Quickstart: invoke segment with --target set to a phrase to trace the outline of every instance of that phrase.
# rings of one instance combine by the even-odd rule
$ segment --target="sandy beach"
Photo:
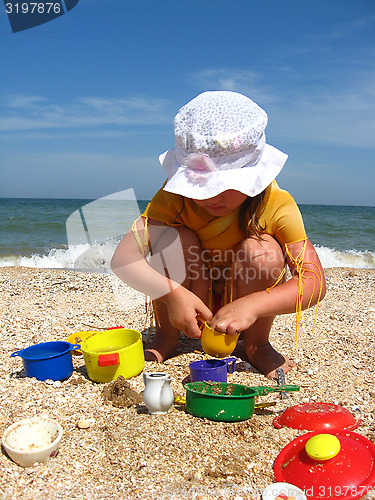
[[[301,389],[284,400],[276,393],[259,398],[257,402],[276,402],[274,406],[257,410],[249,420],[236,423],[221,423],[197,418],[185,412],[184,406],[174,405],[166,415],[149,415],[141,399],[127,407],[116,406],[104,395],[107,384],[94,383],[87,377],[82,356],[73,355],[74,372],[66,381],[51,383],[25,377],[21,358],[10,358],[12,352],[40,342],[65,339],[73,333],[122,325],[143,332],[148,325],[145,317],[143,296],[106,275],[16,267],[0,268],[0,324],[1,340],[0,389],[0,436],[10,424],[20,419],[37,415],[47,415],[61,423],[64,433],[59,454],[48,462],[24,469],[14,463],[2,452],[0,456],[0,499],[46,500],[61,499],[259,499],[262,489],[274,481],[273,463],[278,454],[291,440],[306,432],[287,428],[277,429],[272,424],[273,418],[288,407],[302,402],[323,401],[342,405],[363,421],[356,431],[375,443],[375,270],[336,268],[326,270],[327,295],[320,305],[313,334],[314,309],[305,313],[302,331],[297,346],[294,339],[295,314],[285,315],[275,319],[270,340],[278,350],[297,362],[297,369],[287,375],[287,384],[299,384]],[[187,381],[190,362],[203,358],[200,342],[181,338],[178,355],[162,364],[146,362],[145,371],[162,371],[170,374],[175,395],[185,396],[183,381]],[[257,372],[246,362],[240,341],[234,353],[238,358],[236,372],[228,376],[228,381],[252,386],[276,384]],[[129,380],[129,386],[140,396],[144,388],[142,374]],[[81,430],[77,425],[81,419],[90,419],[89,427]],[[366,498],[375,498],[375,491],[371,491]]]

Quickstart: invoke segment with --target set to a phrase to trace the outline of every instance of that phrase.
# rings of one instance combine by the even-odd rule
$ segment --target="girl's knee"
[[[185,260],[186,278],[182,285],[190,290],[198,296],[206,305],[208,302],[208,276],[209,276],[207,264],[203,258],[203,250],[199,239],[196,233],[188,228],[184,227],[179,229],[181,241],[184,253]]]
[[[285,266],[285,259],[281,247],[275,239],[268,235],[263,235],[261,240],[253,238],[249,238],[241,242],[237,250],[235,264],[235,269],[240,279],[242,275],[246,283],[252,282],[254,285],[257,282],[262,284],[261,288],[269,286],[275,283],[280,276]]]
[[[237,249],[236,256],[236,261],[245,263],[247,265],[261,266],[270,267],[268,266],[277,267],[284,267],[285,259],[281,248],[278,242],[270,235],[262,235],[262,241],[255,238],[248,238],[240,243]]]
[[[180,235],[181,244],[185,254],[185,258],[189,261],[195,262],[200,261],[202,254],[202,249],[200,241],[196,233],[188,228],[186,227],[181,227],[179,231]]]
[[[200,247],[200,242],[198,237],[196,233],[192,230],[184,226],[180,228],[179,227],[179,231],[181,240],[183,247],[188,247],[192,245],[199,245]]]

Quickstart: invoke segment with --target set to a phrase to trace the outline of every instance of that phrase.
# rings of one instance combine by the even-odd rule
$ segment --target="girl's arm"
[[[144,293],[154,299],[160,298],[179,286],[179,284],[156,271],[149,265],[141,251],[132,230],[129,230],[124,236],[118,245],[111,261],[111,269],[116,276],[133,288]],[[139,218],[136,222],[136,227],[141,242],[144,242],[145,229],[144,218]],[[147,238],[146,245],[150,244]]]
[[[311,242],[307,239],[305,251],[303,252],[305,241],[289,244],[286,254],[287,262],[292,274],[291,278],[286,282],[269,289],[253,293],[238,299],[221,308],[210,323],[211,327],[220,331],[234,334],[247,329],[259,318],[295,312],[299,292],[302,288],[301,308],[305,309],[314,305],[324,297],[326,291],[324,273],[316,252]],[[302,268],[303,272],[300,279],[299,272]]]
[[[200,298],[179,283],[161,274],[149,265],[141,251],[133,233],[131,229],[122,239],[118,245],[111,261],[111,268],[116,276],[133,288],[150,296],[153,300],[157,299],[166,304],[171,324],[190,337],[196,338],[200,337],[201,333],[197,323],[197,317],[207,320],[212,319],[212,313]],[[145,220],[141,218],[136,221],[136,226],[140,240],[144,242]],[[148,220],[150,226],[168,226],[157,221]]]

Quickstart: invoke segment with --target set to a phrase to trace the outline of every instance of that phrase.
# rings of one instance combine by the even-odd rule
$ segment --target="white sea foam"
[[[35,254],[30,257],[20,256],[9,256],[0,258],[0,267],[11,266],[19,266],[41,268],[56,268],[73,269],[91,272],[108,272],[110,267],[110,261],[117,244],[117,240],[111,240],[104,243],[95,245],[84,244],[72,245],[67,249],[51,249],[46,255],[41,255]],[[317,245],[316,249],[322,264],[324,268],[339,267],[364,268],[375,269],[375,252],[367,251],[357,251],[353,250],[345,251],[341,251]]]
[[[36,268],[71,269],[92,272],[108,272],[110,267],[110,261],[116,247],[117,243],[113,242],[107,242],[103,244],[93,245],[86,244],[72,245],[67,249],[58,249],[52,248],[46,255],[35,254],[29,257],[21,256],[9,256],[0,258],[0,267],[11,266],[20,266]]]
[[[316,250],[323,267],[324,268],[339,267],[364,268],[375,269],[375,252],[369,251],[359,251],[355,250],[341,251],[321,246],[316,246]]]

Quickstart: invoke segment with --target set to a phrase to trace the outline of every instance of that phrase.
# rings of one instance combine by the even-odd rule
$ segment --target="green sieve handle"
[[[252,387],[256,393],[257,396],[263,396],[269,394],[267,393],[276,392],[281,392],[298,391],[300,390],[300,386],[296,385],[281,385],[276,387],[260,386],[256,387]]]

